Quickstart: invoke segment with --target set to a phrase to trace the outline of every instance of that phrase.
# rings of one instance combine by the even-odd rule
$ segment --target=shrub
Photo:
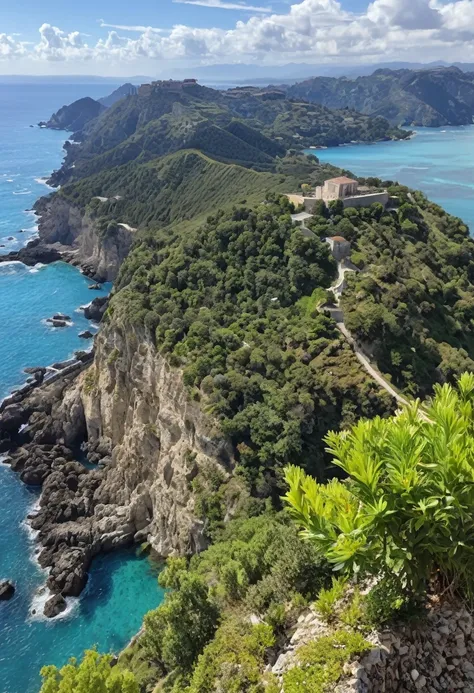
[[[332,587],[329,589],[322,588],[315,603],[315,607],[319,614],[328,622],[332,620],[335,616],[335,607],[337,603],[343,596],[346,586],[346,580],[342,578],[337,579],[333,577],[332,582]]]
[[[285,498],[294,518],[304,529],[304,534],[338,570],[375,576],[397,576],[403,589],[412,595],[423,595],[429,580],[436,573],[472,595],[474,584],[471,556],[474,549],[474,439],[473,430],[474,374],[465,373],[459,380],[457,389],[449,385],[435,386],[435,395],[423,414],[417,401],[394,418],[361,421],[349,431],[330,434],[325,438],[334,463],[349,476],[346,482],[334,480],[325,485],[319,484],[296,466],[286,469],[286,478],[290,488]]]
[[[142,642],[149,657],[162,666],[167,671],[177,668],[184,671],[190,670],[198,655],[213,636],[218,623],[219,611],[216,606],[210,599],[207,585],[200,577],[181,569],[176,563],[176,569],[168,581],[160,576],[160,582],[166,587],[170,587],[174,590],[166,594],[164,603],[154,610],[147,613],[144,620],[145,631]]]
[[[300,648],[296,653],[299,664],[284,674],[284,693],[291,693],[324,693],[329,690],[333,690],[334,686],[342,675],[344,664],[353,658],[370,650],[371,646],[360,634],[342,630],[330,636],[323,637]]]
[[[376,584],[364,598],[364,618],[368,625],[372,625],[377,627],[391,621],[409,606],[412,612],[415,605],[411,605],[405,591],[398,580],[392,577],[386,577]]]
[[[111,666],[113,655],[101,655],[94,650],[86,650],[80,663],[74,658],[70,659],[68,664],[60,669],[54,666],[46,666],[41,669],[41,676],[43,681],[40,693],[97,693],[101,691],[113,691],[113,693],[139,693],[139,687],[135,677],[130,671]]]
[[[217,690],[224,690],[228,693],[242,693],[246,691],[253,693],[264,693],[266,689],[264,682],[263,672],[265,667],[265,653],[275,642],[271,626],[265,624],[253,625],[237,619],[230,619],[219,628],[213,641],[205,649],[199,659],[192,676],[189,688],[185,689],[186,693],[212,693]]]

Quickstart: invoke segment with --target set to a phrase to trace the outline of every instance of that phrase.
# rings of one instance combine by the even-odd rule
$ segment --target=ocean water
[[[94,644],[102,651],[119,651],[140,626],[144,613],[159,604],[163,595],[157,584],[158,567],[132,550],[103,555],[94,559],[87,588],[79,599],[71,599],[65,616],[49,621],[39,615],[45,596],[39,593],[46,577],[35,563],[33,538],[25,522],[28,511],[37,502],[38,492],[23,485],[7,465],[0,464],[0,578],[12,578],[18,587],[15,596],[10,602],[0,602],[0,693],[36,693],[40,685],[39,668],[45,664],[61,665]],[[78,270],[63,263],[28,268],[18,263],[0,263],[0,398],[25,381],[24,367],[49,364],[70,357],[76,349],[85,349],[91,343],[78,337],[80,331],[93,328],[78,308],[101,293],[87,289],[89,282]],[[49,192],[42,179],[59,166],[63,155],[62,146],[67,134],[28,127],[47,117],[61,106],[85,95],[99,97],[112,91],[117,85],[0,85],[0,247],[1,254],[22,246],[36,231],[34,214],[26,212],[38,197]],[[72,326],[53,329],[44,321],[56,311],[71,315]]]
[[[422,190],[429,198],[442,206],[449,212],[463,219],[474,234],[474,125],[439,128],[417,128],[415,137],[407,141],[352,145],[322,150],[306,150],[306,153],[315,153],[320,160],[349,170],[360,176],[376,176],[383,179],[396,180],[410,187]]]

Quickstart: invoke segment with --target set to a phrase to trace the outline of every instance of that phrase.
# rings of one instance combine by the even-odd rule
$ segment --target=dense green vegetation
[[[372,141],[389,137],[402,138],[409,133],[394,128],[383,118],[373,118],[355,113],[335,112],[322,106],[288,100],[281,91],[276,98],[269,98],[267,93],[256,90],[233,90],[222,92],[197,85],[177,92],[153,87],[147,95],[132,95],[116,103],[97,119],[87,124],[76,137],[81,143],[68,147],[66,161],[59,173],[53,176],[53,181],[63,183],[68,180],[86,177],[135,160],[142,163],[178,150],[195,148],[224,163],[235,163],[262,171],[275,171],[275,158],[283,156],[286,150],[296,145],[300,148],[313,145],[335,145],[353,140]]]
[[[278,160],[278,175],[253,171],[237,165],[225,165],[208,157],[197,150],[184,150],[144,164],[131,163],[118,167],[112,168],[61,188],[57,195],[63,197],[83,211],[87,211],[101,228],[112,222],[123,222],[135,227],[149,227],[153,228],[190,220],[195,224],[200,220],[204,221],[212,210],[232,208],[236,202],[255,205],[261,202],[268,192],[285,192],[289,190],[298,190],[301,182],[315,184],[334,174],[334,167],[319,164],[315,158],[298,155],[289,155]],[[107,203],[95,198],[100,196],[108,198]]]
[[[334,480],[323,486],[297,466],[288,467],[286,474],[289,489],[285,499],[298,525],[304,527],[304,535],[335,568],[348,574],[397,580],[401,588],[413,598],[425,595],[431,580],[439,581],[465,595],[473,596],[474,578],[470,557],[474,548],[474,485],[473,432],[474,374],[464,373],[459,380],[457,388],[447,384],[435,387],[435,396],[420,410],[419,402],[409,406],[395,418],[361,421],[348,432],[328,434],[326,440],[334,465],[342,469],[348,478],[347,483]]]
[[[398,210],[385,214],[379,204],[367,209],[346,209],[335,230],[352,242],[352,259],[364,272],[347,274],[348,284],[341,301],[346,325],[356,338],[369,346],[381,370],[390,374],[394,384],[412,394],[428,394],[436,381],[451,380],[465,370],[474,369],[473,319],[474,315],[474,243],[462,221],[445,213],[440,207],[430,202],[421,194],[393,184],[388,190],[398,197]],[[318,216],[313,222],[316,232],[320,221],[325,230],[325,220]]]
[[[269,649],[273,647],[283,628],[293,623],[302,607],[315,596],[329,576],[327,563],[320,559],[311,545],[301,541],[295,528],[284,514],[266,513],[257,517],[231,521],[216,535],[214,544],[199,556],[194,556],[189,563],[184,559],[170,559],[159,579],[162,586],[173,589],[166,596],[163,604],[145,617],[145,630],[132,652],[125,651],[119,661],[120,668],[132,667],[137,673],[140,685],[146,687],[161,677],[166,677],[163,690],[171,690],[175,693],[213,693],[219,681],[229,693],[251,692],[263,693],[265,684],[270,684],[272,679],[263,675]],[[253,626],[248,617],[252,613],[261,620]]]
[[[256,209],[240,208],[228,213],[219,212],[183,238],[179,234],[150,232],[135,248],[124,263],[117,282],[117,293],[110,304],[109,315],[116,323],[140,323],[147,327],[161,352],[166,354],[171,364],[182,369],[184,381],[203,409],[233,441],[240,458],[239,470],[264,496],[270,493],[280,466],[296,459],[313,470],[323,474],[324,464],[320,442],[325,432],[341,423],[352,423],[359,415],[370,416],[390,410],[391,402],[361,371],[350,349],[341,339],[332,320],[317,310],[335,274],[335,265],[327,245],[316,237],[305,237],[292,223],[287,198],[270,198]]]
[[[136,678],[132,672],[111,666],[114,658],[110,655],[100,655],[94,650],[87,650],[80,662],[74,659],[60,669],[54,666],[46,666],[41,671],[43,682],[40,693],[139,693],[139,688]]]

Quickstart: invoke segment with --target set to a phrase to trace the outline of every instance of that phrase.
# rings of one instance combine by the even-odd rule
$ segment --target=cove
[[[36,591],[44,584],[45,576],[35,563],[33,538],[25,522],[26,516],[38,499],[38,491],[25,486],[7,465],[0,464],[0,578],[11,578],[16,584],[16,594],[10,602],[0,602],[0,693],[37,693],[40,686],[39,669],[46,664],[62,665],[72,656],[80,656],[84,649],[96,645],[100,651],[119,651],[138,630],[145,612],[159,604],[164,595],[157,585],[158,567],[132,549],[99,556],[93,562],[87,587],[79,599],[69,599],[67,613],[51,621],[31,612],[41,604]],[[78,333],[92,326],[77,308],[101,293],[87,289],[90,282],[76,269],[63,263],[28,268],[19,263],[0,264],[0,399],[26,380],[23,367],[45,365],[68,358],[75,350],[86,348],[91,344],[78,337]],[[99,97],[110,93],[117,85],[92,84],[76,85],[0,85],[0,247],[1,254],[22,246],[36,231],[34,215],[25,212],[38,197],[49,192],[42,179],[61,164],[65,133],[29,128],[65,104],[83,96]],[[44,321],[55,312],[64,312],[72,317],[72,327],[53,329]]]
[[[474,169],[472,165],[474,158],[474,125],[438,128],[417,128],[414,137],[406,141],[341,146],[324,150],[304,150],[308,154],[315,154],[320,160],[348,170],[359,176],[376,176],[385,180],[395,180],[412,188],[422,190],[431,200],[439,204],[449,212],[465,221],[474,230]]]

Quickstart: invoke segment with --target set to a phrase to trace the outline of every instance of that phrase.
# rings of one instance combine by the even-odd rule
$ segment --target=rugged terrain
[[[387,119],[390,123],[405,126],[417,125],[434,127],[439,126],[472,124],[474,114],[474,73],[466,73],[455,67],[441,67],[437,68],[413,70],[404,69],[400,70],[378,69],[372,75],[353,78],[315,77],[288,87],[285,91],[289,97],[303,99],[332,108],[349,108],[373,116],[381,116]]]
[[[55,185],[82,178],[115,166],[137,160],[143,162],[183,149],[195,148],[217,160],[227,163],[237,163],[257,170],[276,171],[276,157],[283,155],[288,148],[295,147],[336,145],[354,140],[373,141],[382,139],[407,137],[409,133],[393,127],[383,118],[374,118],[358,113],[331,110],[323,106],[288,99],[282,90],[235,89],[223,92],[196,84],[180,89],[154,84],[141,86],[138,92],[118,101],[97,118],[91,120],[72,137],[77,143],[67,146],[67,155],[62,168],[51,177],[51,183]]]

